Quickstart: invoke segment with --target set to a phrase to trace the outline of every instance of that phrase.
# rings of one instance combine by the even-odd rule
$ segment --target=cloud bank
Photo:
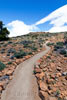
[[[39,25],[44,23],[48,21],[50,21],[50,23],[48,23],[53,25],[53,27],[47,31],[52,32],[56,32],[67,31],[67,5],[64,5],[64,6],[54,11],[46,17],[42,19],[41,20],[36,22],[35,25]]]
[[[10,33],[9,37],[13,37],[27,34],[32,31],[36,31],[34,30],[38,31],[39,29],[37,26],[33,25],[27,25],[22,21],[16,20],[14,21],[10,22],[12,23],[7,24],[8,29],[10,32]]]
[[[39,30],[38,25],[42,24],[49,21],[49,23],[47,24],[54,25],[47,31],[52,32],[60,32],[67,31],[67,5],[65,5],[60,8],[54,11],[46,17],[38,21],[34,24],[30,25],[25,24],[23,21],[16,20],[11,22],[7,24],[8,30],[10,31],[10,35],[8,36],[13,37],[27,34],[32,31],[32,32],[35,31],[40,31],[40,28]]]

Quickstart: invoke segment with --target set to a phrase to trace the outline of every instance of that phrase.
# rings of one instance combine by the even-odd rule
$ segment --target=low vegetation
[[[67,57],[67,44],[65,43],[66,41],[62,42],[57,42],[55,46],[54,45],[54,50],[58,52],[66,57]]]
[[[18,51],[20,52],[15,52],[14,55],[14,57],[18,58],[22,58],[27,55],[26,52],[22,51]]]
[[[0,62],[0,71],[2,71],[5,67],[6,69],[6,65],[2,62]]]

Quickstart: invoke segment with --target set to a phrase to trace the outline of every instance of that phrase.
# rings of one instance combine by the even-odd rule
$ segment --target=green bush
[[[65,55],[66,53],[66,51],[65,50],[61,50],[60,53],[60,54]]]
[[[65,55],[64,53],[64,57],[67,57],[67,51]]]
[[[37,71],[33,70],[33,74],[36,74],[36,72]]]
[[[63,42],[57,42],[55,46],[54,45],[54,49],[56,52],[58,48],[59,49],[63,48],[64,44]]]
[[[34,51],[37,51],[37,47],[32,47],[30,48]]]
[[[53,43],[47,43],[47,46],[51,46],[55,44]]]
[[[0,71],[1,71],[7,66],[1,62],[0,63]]]
[[[9,65],[13,63],[11,62],[10,60],[8,63]]]
[[[58,90],[56,90],[56,96],[59,96],[60,95],[60,91]]]
[[[65,46],[64,45],[64,43],[62,42],[58,42],[55,44],[61,47]]]
[[[30,55],[32,55],[32,52],[27,53]]]
[[[14,53],[14,57],[18,58],[22,58],[27,55],[27,53],[23,51],[19,51],[19,52]]]
[[[51,57],[49,56],[46,57],[49,59],[51,59]]]

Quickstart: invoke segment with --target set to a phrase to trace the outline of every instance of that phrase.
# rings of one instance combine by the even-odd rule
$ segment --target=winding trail
[[[29,59],[25,61],[19,65],[18,66],[15,71],[14,73],[14,77],[10,83],[8,85],[6,89],[6,90],[3,91],[2,95],[1,100],[40,100],[39,96],[38,95],[38,89],[36,79],[33,74],[33,68],[35,67],[33,67],[37,60],[44,55],[50,50],[50,48],[46,46],[46,45],[45,43],[46,49],[46,50],[39,53]]]

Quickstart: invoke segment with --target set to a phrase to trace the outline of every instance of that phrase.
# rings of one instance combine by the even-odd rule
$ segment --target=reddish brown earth
[[[39,90],[39,96],[40,96],[42,100],[67,100],[67,57],[65,57],[59,54],[56,54],[53,50],[53,49],[47,54],[45,55],[47,56],[43,56],[39,61],[38,59],[37,63],[34,68],[35,76],[37,79],[38,86]]]
[[[56,42],[61,40],[62,42],[63,40],[63,34],[59,35],[61,34],[58,34],[54,36],[48,37],[49,36],[45,37],[44,34],[46,33],[41,32],[43,33],[38,33],[38,37],[37,34],[28,36],[25,36],[13,38],[12,39],[8,41],[4,41],[0,42],[0,60],[2,62],[6,65],[6,68],[4,70],[0,71],[0,78],[4,76],[9,76],[9,79],[7,79],[7,78],[2,80],[1,82],[0,80],[0,96],[2,92],[2,91],[6,89],[6,87],[10,80],[11,81],[13,78],[13,74],[17,66],[18,65],[26,60],[30,58],[34,55],[41,51],[45,50],[44,46],[43,45],[45,42],[46,41],[50,40],[48,41],[52,42],[56,43]],[[32,52],[32,54],[31,55],[27,55],[24,57],[19,59],[13,58],[15,59],[10,59],[10,57],[14,54],[10,53],[10,56],[7,56],[8,52],[8,51],[11,47],[12,48],[16,50],[17,51],[21,50],[20,49],[26,52]],[[24,49],[24,45],[18,43],[22,42],[20,41],[25,41],[25,40],[29,41],[33,41],[33,43],[28,45],[31,47],[31,46],[35,47],[33,46],[37,47],[37,51],[34,52],[33,50],[30,50],[32,49],[28,47],[28,48],[25,47]],[[3,53],[1,53],[2,48],[3,49],[5,49],[5,52]],[[13,62],[10,64],[8,64],[8,62]],[[13,42],[11,43],[8,42]]]
[[[29,59],[25,61],[19,65],[18,66],[15,71],[13,80],[12,80],[8,86],[7,87],[5,91],[3,91],[1,98],[1,100],[40,100],[39,95],[38,97],[38,92],[37,83],[33,73],[33,68],[36,61],[41,57],[47,53],[50,49],[50,48],[45,45],[46,49],[46,50],[39,53],[35,55]]]

